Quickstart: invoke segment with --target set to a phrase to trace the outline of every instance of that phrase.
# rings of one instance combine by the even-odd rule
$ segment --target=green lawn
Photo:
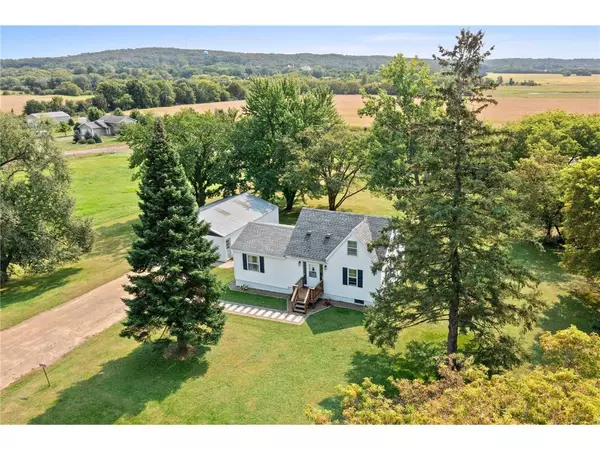
[[[47,387],[43,374],[37,370],[3,391],[0,409],[2,423],[149,423],[248,424],[305,423],[304,409],[309,405],[317,404],[339,411],[336,385],[359,381],[368,376],[383,384],[388,376],[413,377],[423,373],[424,359],[402,352],[409,342],[418,341],[425,345],[444,343],[447,324],[424,325],[402,332],[396,350],[384,352],[369,344],[362,324],[363,316],[361,312],[339,308],[333,308],[311,316],[304,325],[297,326],[228,314],[224,336],[218,345],[198,358],[185,362],[167,361],[149,347],[118,336],[121,325],[116,325],[88,341],[48,369],[52,387]],[[583,281],[569,275],[558,266],[559,256],[553,252],[539,253],[533,246],[519,245],[514,248],[514,257],[533,268],[542,281],[541,291],[548,304],[535,329],[524,336],[535,356],[535,338],[541,331],[562,329],[573,323],[588,332],[600,326],[600,312],[573,294],[572,289]],[[219,278],[226,282],[231,277],[230,270],[216,269]]]
[[[92,144],[74,144],[72,141],[72,136],[65,138],[63,134],[63,136],[57,136],[55,141],[57,146],[60,150],[69,151],[75,151],[91,149],[109,147],[122,146],[126,145],[122,142],[118,141],[118,136],[102,136],[102,143]]]
[[[367,375],[382,383],[392,373],[409,373],[411,365],[397,358],[394,353],[384,353],[369,344],[362,326],[363,313],[339,308],[334,308],[312,315],[305,324],[298,326],[228,314],[224,336],[219,344],[201,357],[185,362],[168,361],[150,348],[118,336],[121,325],[116,325],[93,338],[49,368],[48,374],[53,386],[48,388],[42,372],[34,372],[2,392],[1,423],[79,423],[83,424],[148,423],[248,424],[305,423],[304,410],[310,404],[335,405],[337,384],[362,380]],[[443,326],[414,329],[404,339],[443,340]]]
[[[402,352],[408,342],[418,341],[425,345],[444,343],[447,324],[424,325],[402,332],[397,349],[385,353],[369,344],[362,323],[363,313],[339,308],[333,308],[312,316],[300,327],[265,320],[229,315],[223,339],[215,348],[197,358],[186,362],[167,361],[150,348],[118,336],[121,325],[115,325],[76,349],[48,369],[52,387],[47,387],[43,373],[36,371],[1,392],[0,419],[1,423],[239,423],[305,423],[304,409],[309,405],[317,404],[338,410],[337,385],[359,381],[368,376],[383,384],[388,376],[411,377],[422,374],[424,359]],[[586,304],[572,291],[584,281],[567,273],[558,266],[559,255],[553,252],[541,253],[531,245],[516,245],[513,252],[514,257],[535,270],[542,282],[540,289],[548,303],[535,328],[524,336],[531,355],[535,356],[535,337],[545,330],[554,331],[565,328],[572,323],[586,331],[600,330],[600,313],[596,307]],[[223,282],[231,280],[231,269],[214,269]]]
[[[69,163],[72,170],[72,191],[76,201],[76,211],[78,216],[92,217],[97,234],[93,252],[77,262],[64,266],[51,273],[37,276],[14,277],[0,292],[2,299],[0,306],[0,329],[9,328],[36,314],[64,303],[126,273],[128,265],[124,259],[133,237],[131,226],[137,218],[138,211],[136,189],[136,183],[131,180],[131,171],[128,167],[128,154],[113,154],[70,159]],[[340,210],[380,215],[390,215],[394,211],[390,201],[364,192],[349,199]],[[285,301],[276,298],[260,296],[240,292],[228,291],[225,300],[278,309],[285,309]],[[300,202],[291,212],[281,214],[281,223],[294,224],[304,203]],[[315,208],[327,208],[325,200],[307,200],[306,205]]]
[[[76,211],[78,215],[92,218],[96,234],[96,239],[92,253],[75,263],[64,266],[51,273],[37,276],[14,277],[0,292],[2,299],[0,306],[0,329],[6,329],[38,313],[70,300],[126,273],[128,266],[124,258],[133,236],[131,225],[137,218],[137,208],[136,183],[131,180],[131,172],[128,166],[127,155],[115,154],[68,160],[72,171],[72,189],[76,202]]]
[[[287,300],[280,298],[255,294],[246,292],[234,291],[226,287],[225,292],[223,295],[223,300],[243,304],[267,308],[282,310],[287,310]],[[213,269],[215,273],[222,282],[228,284],[234,280],[234,273],[232,268],[223,269],[222,267]]]

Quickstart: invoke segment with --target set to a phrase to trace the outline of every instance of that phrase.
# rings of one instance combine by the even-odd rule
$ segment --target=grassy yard
[[[2,391],[1,422],[45,424],[56,423],[106,424],[121,423],[275,424],[305,423],[304,409],[310,404],[334,405],[336,401],[336,384],[359,381],[367,375],[380,382],[393,373],[410,375],[414,363],[397,358],[394,352],[384,353],[369,344],[362,326],[363,313],[346,309],[334,308],[312,315],[304,325],[296,326],[257,319],[228,315],[224,336],[217,346],[197,359],[184,362],[167,361],[149,348],[118,336],[120,325],[116,325],[92,339],[49,368],[49,376],[53,386],[47,387],[43,373],[32,373],[17,383]],[[435,341],[443,339],[443,326],[414,329],[405,335],[406,342],[413,339]]]
[[[99,148],[112,147],[127,147],[123,142],[118,141],[118,136],[102,136],[102,143],[88,144],[74,144],[72,141],[72,137],[56,136],[56,144],[59,149],[65,151],[75,151]]]
[[[245,292],[235,291],[226,287],[225,292],[222,298],[227,301],[261,307],[282,310],[287,310],[287,300],[282,298],[261,295]],[[223,283],[228,284],[234,280],[233,268],[216,268],[212,270]]]
[[[51,273],[37,276],[14,277],[1,292],[0,317],[1,330],[10,327],[38,313],[70,300],[122,275],[127,271],[128,265],[124,258],[133,236],[131,225],[137,218],[137,208],[136,183],[131,180],[131,174],[127,162],[127,155],[116,154],[74,159],[69,161],[72,171],[72,188],[76,203],[76,211],[78,215],[92,218],[96,234],[96,240],[92,253],[75,263],[64,266]]]
[[[9,328],[36,314],[64,303],[126,273],[128,266],[125,257],[133,236],[131,226],[137,218],[138,211],[136,189],[136,183],[131,180],[131,171],[128,167],[128,154],[113,154],[70,159],[69,163],[72,170],[72,191],[76,201],[76,213],[80,216],[92,218],[97,235],[92,253],[79,261],[62,267],[51,273],[37,276],[14,277],[0,292],[2,299],[0,306],[0,329]],[[391,202],[364,192],[351,198],[340,210],[382,215],[393,214]],[[253,295],[241,292],[228,291],[225,300],[285,310],[285,302],[280,299]],[[292,211],[281,215],[281,223],[295,224],[302,203]],[[308,200],[306,205],[317,208],[326,208],[325,200]]]
[[[309,405],[317,404],[339,410],[336,386],[369,377],[385,385],[387,376],[406,377],[419,376],[424,371],[422,353],[402,352],[410,341],[418,341],[425,346],[444,343],[446,324],[424,325],[403,332],[396,349],[385,352],[370,345],[362,324],[362,312],[333,308],[311,316],[301,327],[258,319],[228,315],[224,336],[218,346],[194,359],[185,362],[167,361],[149,347],[118,336],[121,325],[116,325],[82,345],[49,368],[51,387],[47,387],[44,375],[38,370],[1,392],[0,421],[4,423],[63,424],[161,423],[244,424],[305,423],[304,409]],[[554,331],[565,328],[571,323],[588,332],[600,328],[600,312],[577,297],[572,290],[581,281],[569,275],[558,266],[558,255],[551,252],[540,253],[533,247],[522,245],[514,248],[514,257],[533,268],[542,281],[541,291],[548,304],[535,329],[524,336],[535,356],[535,337],[544,330]],[[216,271],[224,282],[231,276],[226,270]]]

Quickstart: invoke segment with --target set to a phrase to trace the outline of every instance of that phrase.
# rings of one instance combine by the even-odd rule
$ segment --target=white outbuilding
[[[228,261],[232,256],[231,247],[247,224],[254,222],[279,224],[279,208],[273,204],[248,193],[244,193],[215,201],[200,208],[198,212],[198,219],[210,223],[210,231],[208,237],[218,248],[220,261]]]

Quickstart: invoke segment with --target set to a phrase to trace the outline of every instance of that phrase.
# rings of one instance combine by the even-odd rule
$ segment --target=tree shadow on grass
[[[383,350],[375,355],[358,351],[353,355],[350,368],[346,373],[347,382],[361,384],[366,377],[376,384],[385,386],[386,394],[391,395],[398,394],[390,382],[389,378],[397,379],[401,378],[431,380],[437,378],[438,358],[444,354],[444,342],[430,342],[412,341],[407,344],[406,351],[402,354],[390,352]],[[321,401],[318,406],[331,412],[334,420],[341,420],[341,395],[334,395]]]
[[[12,304],[28,301],[33,299],[48,291],[59,288],[65,285],[69,282],[69,278],[82,270],[81,268],[71,267],[65,267],[56,270],[50,273],[38,275],[31,275],[24,278],[9,281],[4,288],[0,291],[2,299],[0,303],[0,310]]]
[[[560,267],[560,252],[552,249],[541,250],[531,243],[521,243],[513,246],[511,252],[511,257],[526,267],[534,272],[541,281],[551,283],[560,283],[570,281],[571,277],[565,270]]]
[[[135,218],[126,222],[116,223],[109,226],[100,227],[96,229],[97,235],[90,257],[111,255],[112,260],[120,260],[124,258],[128,251],[135,235],[132,226],[139,219]]]
[[[362,326],[364,318],[364,313],[360,311],[337,307],[333,307],[311,315],[305,320],[313,334],[318,334],[332,332],[355,327]]]
[[[169,360],[164,359],[159,351],[154,351],[150,345],[141,345],[129,354],[121,358],[107,362],[97,374],[88,379],[80,381],[60,392],[56,403],[40,415],[31,420],[30,424],[112,424],[121,418],[132,419],[141,413],[149,402],[161,401],[175,392],[188,380],[200,377],[206,373],[208,365],[203,356],[205,352],[199,350],[196,356],[185,361]]]
[[[584,297],[571,290],[567,295],[558,295],[559,301],[555,303],[545,312],[544,316],[540,318],[539,323],[540,327],[545,331],[549,331],[554,332],[568,328],[571,325],[575,325],[578,329],[587,333],[593,332],[600,333],[600,312],[597,307],[587,302]]]

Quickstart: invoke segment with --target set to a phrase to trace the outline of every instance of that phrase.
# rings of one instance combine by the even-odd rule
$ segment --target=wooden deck
[[[309,287],[304,285],[304,279],[300,278],[297,283],[293,287],[293,291],[290,300],[293,312],[304,314],[308,312],[308,308],[310,305],[314,305],[323,293],[323,279],[314,287]]]

